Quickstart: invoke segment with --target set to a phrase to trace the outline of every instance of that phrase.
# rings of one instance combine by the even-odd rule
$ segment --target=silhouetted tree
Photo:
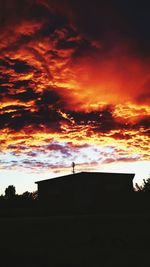
[[[16,195],[16,200],[21,201],[32,201],[37,200],[38,196],[37,191],[33,192],[30,192],[26,191],[20,195]]]
[[[32,191],[32,198],[33,200],[37,200],[38,198],[38,191],[34,191],[33,193]]]
[[[5,197],[2,193],[0,196],[0,201],[3,200],[5,200]]]
[[[143,179],[144,184],[142,190],[143,192],[150,193],[150,176],[147,180]]]
[[[135,191],[138,192],[143,192],[143,187],[139,185],[138,184],[137,182],[135,185]]]
[[[9,185],[5,190],[5,198],[8,199],[12,199],[10,200],[14,199],[14,198],[16,194],[16,190],[14,186],[13,185]]]
[[[21,199],[24,200],[33,200],[32,195],[33,194],[29,192],[28,191],[24,192],[21,196]]]

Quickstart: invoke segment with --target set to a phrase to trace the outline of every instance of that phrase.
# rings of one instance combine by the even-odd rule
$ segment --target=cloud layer
[[[107,1],[82,2],[76,1],[63,1],[63,5],[58,1],[13,1],[6,0],[5,3],[0,2],[1,13],[0,19],[0,116],[1,168],[29,168],[33,169],[50,168],[57,172],[57,167],[67,166],[67,162],[76,160],[79,164],[94,165],[116,162],[129,162],[143,160],[149,160],[150,110],[149,106],[150,96],[150,80],[149,69],[150,65],[149,42],[150,38],[148,29],[149,17],[146,4],[136,4],[136,10],[133,2],[114,1],[113,5]]]

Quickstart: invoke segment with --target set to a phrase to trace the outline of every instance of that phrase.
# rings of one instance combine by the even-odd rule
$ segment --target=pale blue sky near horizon
[[[72,174],[71,173],[72,169],[71,168],[71,164],[70,162],[70,167],[62,172],[55,173],[55,172],[49,170],[37,171],[32,172],[29,170],[1,170],[0,173],[0,194],[4,194],[5,192],[6,187],[10,185],[14,185],[16,189],[16,194],[21,194],[26,191],[32,192],[37,190],[37,186],[35,183],[36,181],[58,177],[62,175]],[[95,170],[93,167],[93,171],[102,172],[109,172],[130,173],[135,173],[134,181],[134,185],[136,183],[141,184],[143,183],[143,179],[147,179],[150,175],[150,162],[146,161],[141,162],[113,164],[106,165],[106,164],[100,167],[95,168]],[[82,168],[76,164],[75,168],[76,172],[84,171],[88,171],[88,168],[87,170]]]

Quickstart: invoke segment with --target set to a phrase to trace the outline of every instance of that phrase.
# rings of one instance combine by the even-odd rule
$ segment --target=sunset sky
[[[3,194],[6,187],[11,184],[15,185],[17,193],[36,190],[35,181],[71,173],[71,165],[74,160],[76,164],[76,171],[92,171],[131,172],[136,173],[135,181],[139,183],[150,174],[150,23],[149,8],[146,1],[112,0],[93,1],[77,0],[0,0],[0,150],[0,194]]]

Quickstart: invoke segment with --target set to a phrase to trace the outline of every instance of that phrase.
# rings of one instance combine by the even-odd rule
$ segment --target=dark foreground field
[[[134,266],[150,266],[150,216],[137,214],[123,214],[118,215],[112,214],[98,214],[86,215],[62,216],[33,217],[19,218],[0,218],[0,266],[31,267],[29,266],[55,267],[60,266],[64,267],[79,266],[91,267],[102,266],[117,266],[121,267]]]

